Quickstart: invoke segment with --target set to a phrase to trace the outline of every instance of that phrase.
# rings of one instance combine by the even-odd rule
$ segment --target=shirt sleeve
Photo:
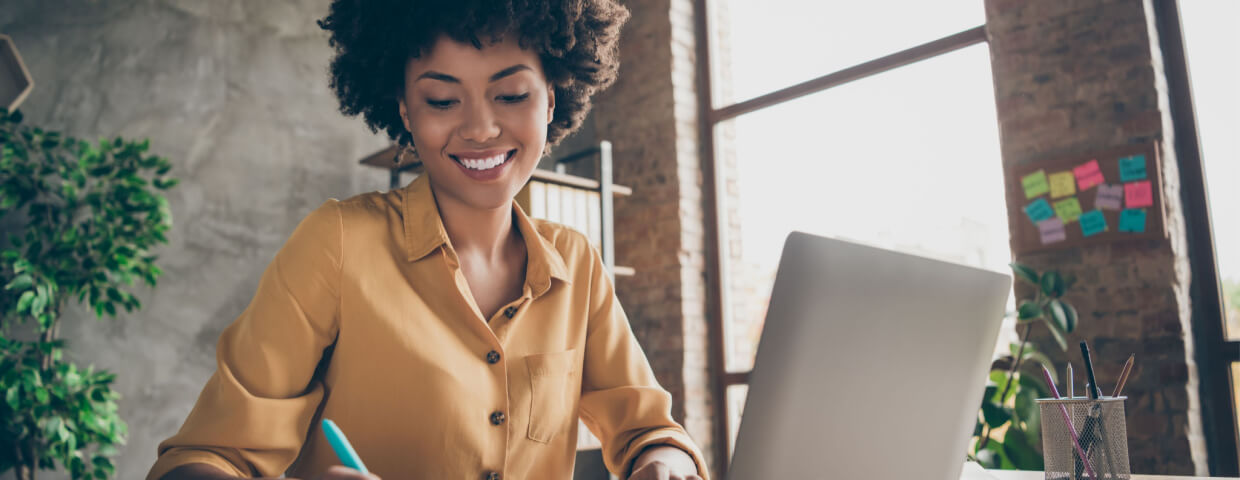
[[[343,227],[337,200],[330,200],[304,218],[263,273],[251,303],[223,332],[217,344],[217,369],[206,384],[180,431],[158,445],[158,457],[146,479],[156,480],[182,464],[207,463],[236,476],[280,476],[296,458],[307,435],[313,417],[325,393],[314,373],[324,351],[336,339]]]
[[[609,470],[623,479],[627,477],[637,456],[647,447],[658,445],[674,446],[686,452],[694,459],[700,476],[709,480],[709,473],[703,455],[684,429],[671,416],[672,397],[658,383],[648,362],[630,327],[627,317],[616,298],[611,279],[596,251],[589,248],[593,260],[588,327],[584,360],[580,414],[584,423],[601,440],[604,462]]]

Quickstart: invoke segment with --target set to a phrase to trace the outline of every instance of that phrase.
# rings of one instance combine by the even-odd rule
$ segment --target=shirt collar
[[[434,251],[437,247],[450,245],[429,181],[429,176],[425,173],[420,175],[405,187],[402,201],[407,257],[410,262],[419,260]],[[534,289],[536,294],[540,294],[550,287],[550,279],[555,278],[567,283],[571,283],[562,255],[541,234],[531,220],[514,200],[512,204],[515,223],[526,243],[528,259],[526,281]]]

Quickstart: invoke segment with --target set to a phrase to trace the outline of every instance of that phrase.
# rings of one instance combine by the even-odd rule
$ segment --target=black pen
[[[1086,341],[1081,341],[1080,346],[1086,370],[1088,384],[1087,387],[1087,392],[1090,398],[1095,400],[1102,398],[1102,394],[1100,388],[1098,387],[1092,363],[1088,346]]]

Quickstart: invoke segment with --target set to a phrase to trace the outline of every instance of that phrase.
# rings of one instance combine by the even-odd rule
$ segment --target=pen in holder
[[[1083,397],[1058,399],[1037,399],[1041,415],[1045,478],[1061,480],[1082,480],[1091,478],[1086,465],[1091,466],[1098,479],[1130,479],[1130,475],[1124,402],[1127,397],[1107,397],[1095,400]],[[1065,410],[1072,426],[1065,424]],[[1084,452],[1084,461],[1078,452]]]

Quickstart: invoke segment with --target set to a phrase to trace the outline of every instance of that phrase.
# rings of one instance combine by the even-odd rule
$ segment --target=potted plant
[[[117,414],[117,394],[111,387],[116,375],[92,367],[80,368],[64,356],[66,341],[58,336],[63,308],[73,302],[87,304],[99,318],[117,315],[118,307],[130,312],[142,305],[129,289],[137,279],[153,287],[161,272],[150,249],[166,242],[172,216],[162,191],[173,187],[178,181],[167,177],[172,164],[164,158],[146,154],[150,141],[133,142],[118,138],[91,143],[23,124],[21,113],[0,110],[0,220],[20,228],[8,235],[0,256],[0,397],[0,475],[12,469],[19,480],[34,479],[37,471],[62,467],[75,479],[112,477],[115,468],[109,458],[124,441],[127,426]]]
[[[987,468],[1004,469],[1039,470],[1043,469],[1043,457],[1041,452],[1040,411],[1035,399],[1050,397],[1050,390],[1042,379],[1039,368],[1044,365],[1052,374],[1052,379],[1057,381],[1056,370],[1048,358],[1028,343],[1031,330],[1039,323],[1045,324],[1061,350],[1066,352],[1068,347],[1065,335],[1076,330],[1078,318],[1075,308],[1061,298],[1075,282],[1075,277],[1066,277],[1054,270],[1041,273],[1027,266],[1012,262],[1011,266],[1016,278],[1035,287],[1035,298],[1022,300],[1014,314],[1021,329],[1020,342],[1010,344],[1010,354],[993,361],[968,457]]]

